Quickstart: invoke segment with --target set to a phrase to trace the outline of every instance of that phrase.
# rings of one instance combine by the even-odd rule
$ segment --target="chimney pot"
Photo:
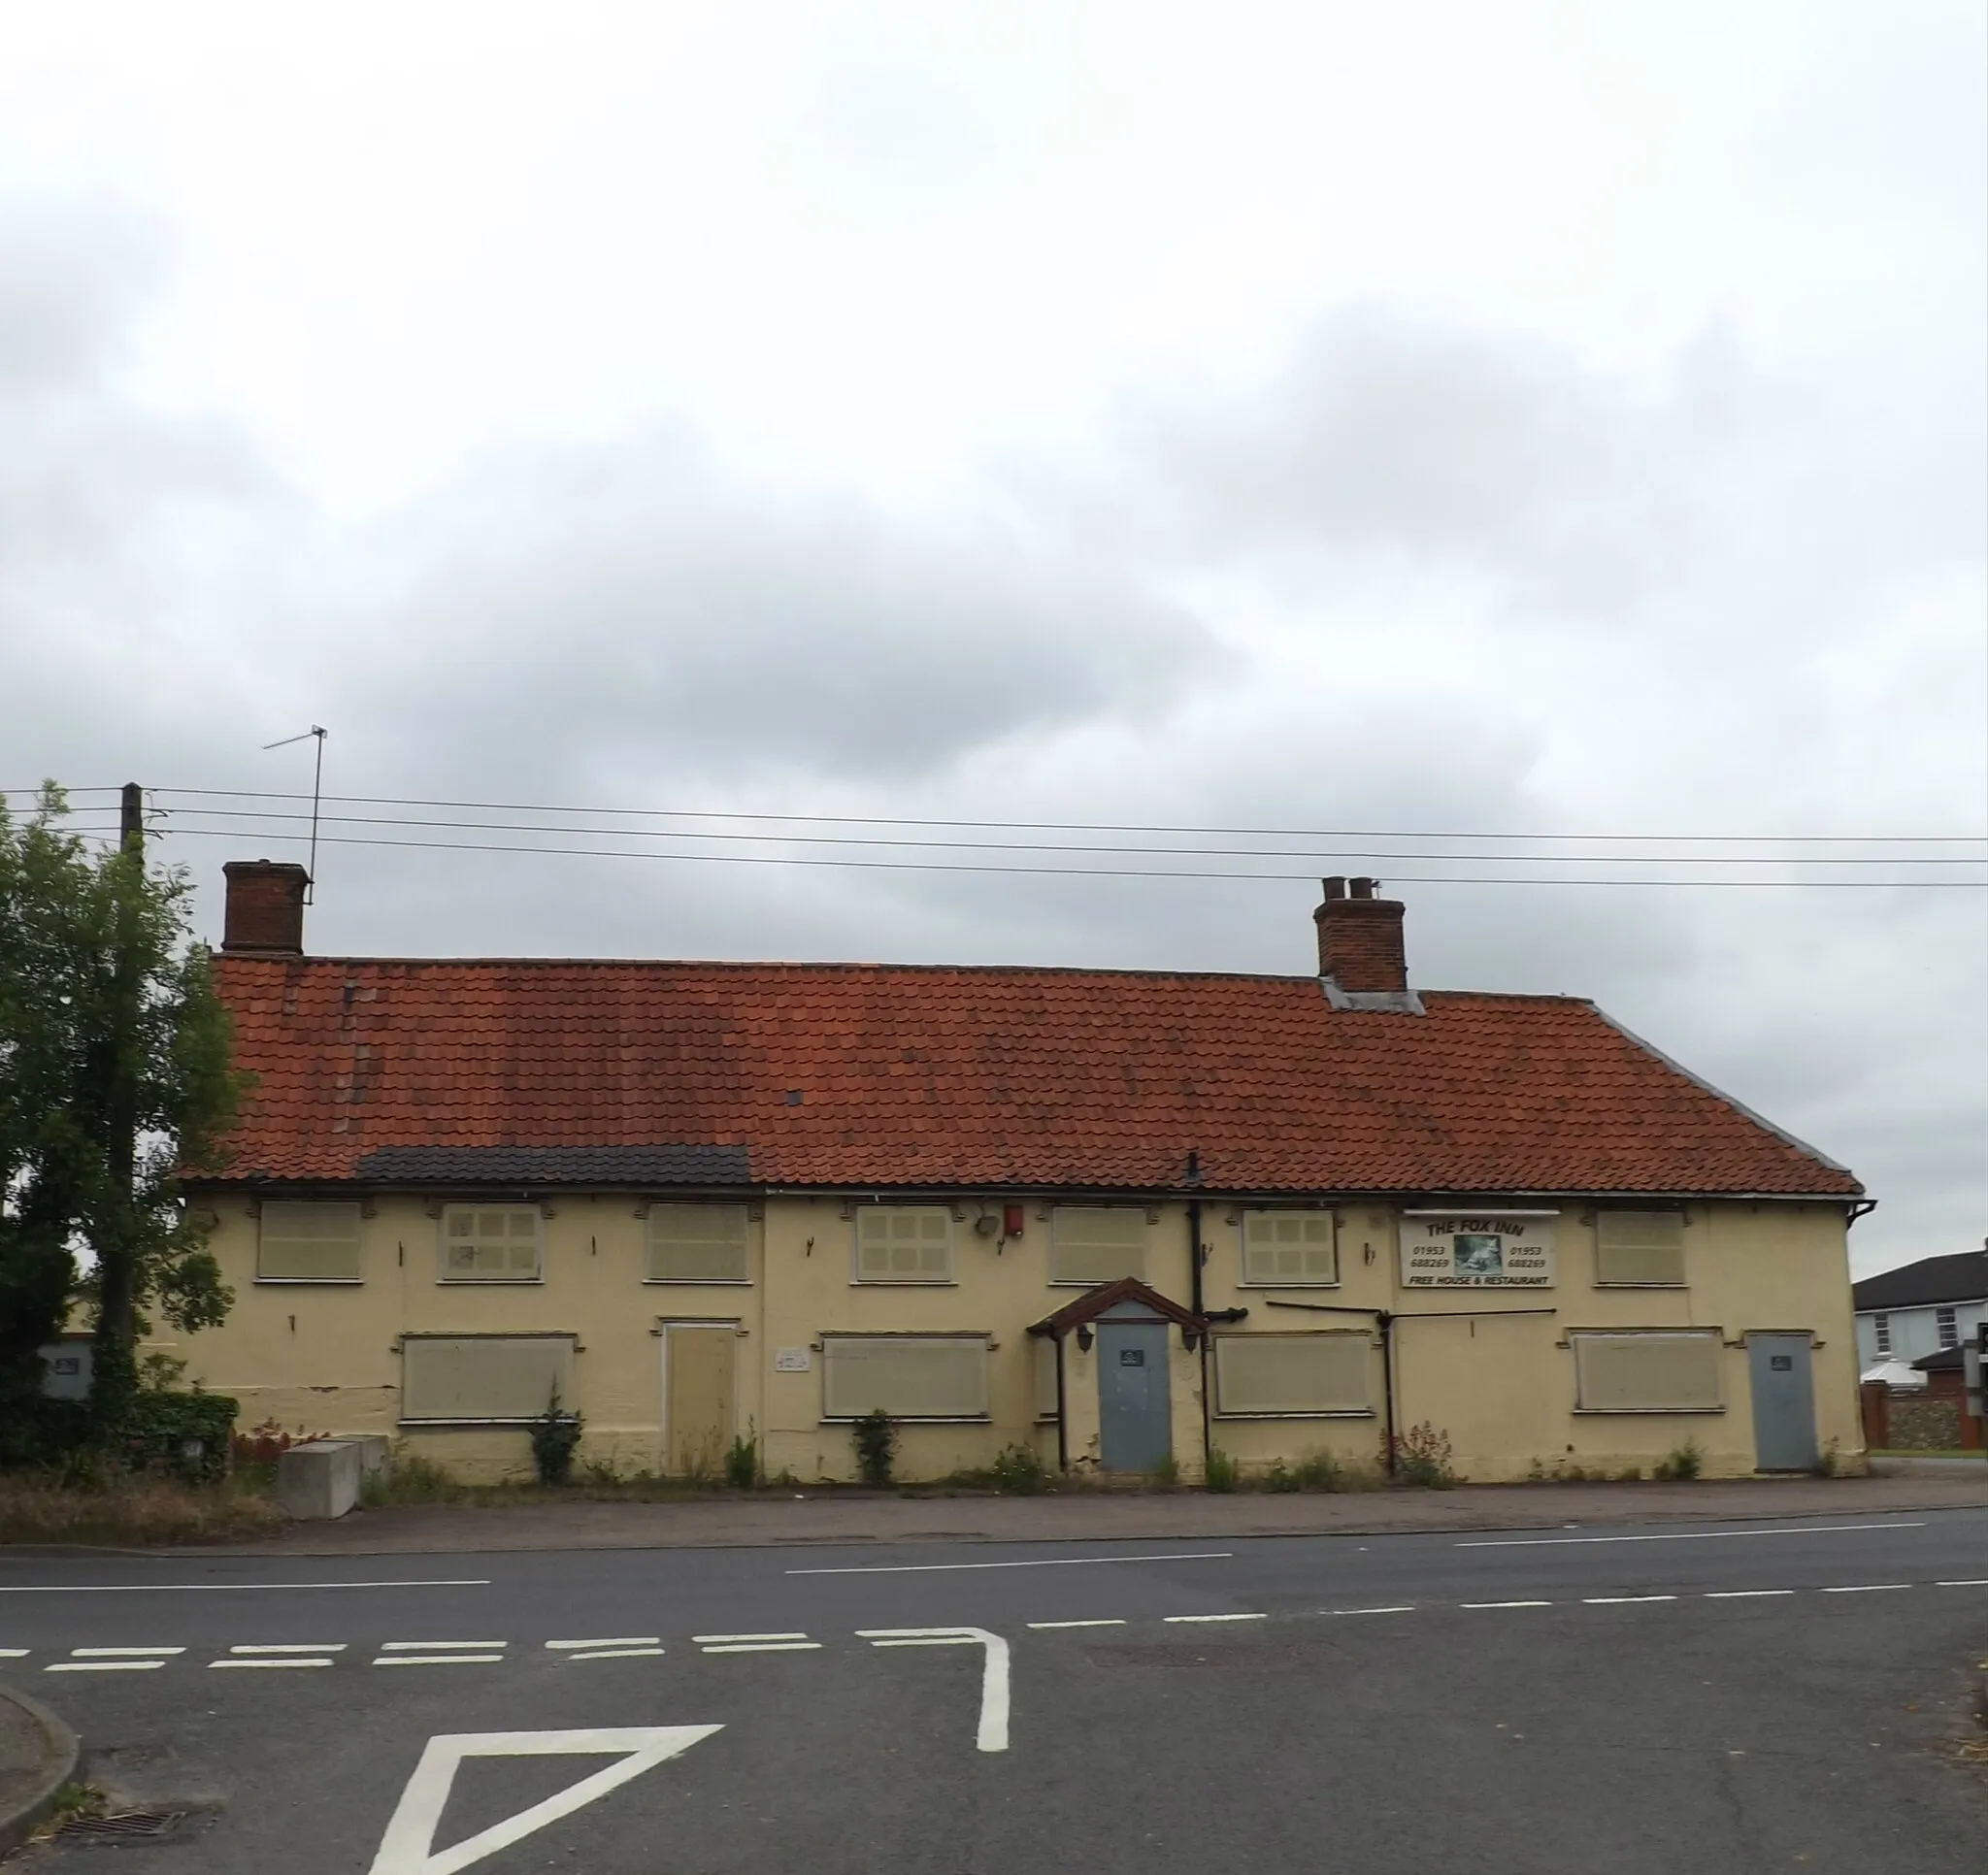
[[[1315,913],[1320,973],[1348,994],[1408,992],[1404,931],[1405,905],[1377,897],[1378,880],[1364,877],[1352,879],[1350,896],[1346,896],[1343,879],[1325,879],[1325,899]]]
[[[301,864],[264,861],[226,863],[223,870],[226,884],[222,952],[230,954],[273,956],[301,956],[303,949],[303,915],[306,891],[312,881]]]
[[[1347,881],[1343,875],[1327,876],[1322,882],[1324,898],[1328,901],[1342,900],[1347,896]]]

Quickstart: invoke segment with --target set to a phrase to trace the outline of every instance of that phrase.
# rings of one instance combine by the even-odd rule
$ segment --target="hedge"
[[[214,1482],[226,1475],[239,1402],[232,1398],[212,1393],[142,1392],[132,1398],[129,1423],[109,1452],[125,1469],[162,1471],[193,1483]],[[96,1443],[88,1401],[39,1397],[18,1403],[0,1416],[0,1465],[58,1465]]]

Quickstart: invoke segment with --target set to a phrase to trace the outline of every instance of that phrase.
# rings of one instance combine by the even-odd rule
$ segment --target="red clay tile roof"
[[[238,1063],[258,1076],[236,1139],[233,1178],[345,1180],[381,1148],[743,1146],[754,1184],[828,1186],[1172,1188],[1194,1148],[1209,1191],[1860,1194],[1852,1175],[1688,1075],[1579,999],[1431,993],[1425,1016],[1333,1010],[1313,978],[1029,969],[591,961],[434,961],[218,957],[216,977],[236,1023]]]

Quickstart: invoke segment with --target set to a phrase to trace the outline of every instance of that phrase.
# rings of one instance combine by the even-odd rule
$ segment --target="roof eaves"
[[[1674,1059],[1601,1008],[1591,1001],[1587,1004],[1597,1017],[1674,1072],[1783,1142],[1830,1169],[1855,1179],[1852,1169],[1767,1118]],[[1859,1181],[1858,1192],[1864,1189]]]

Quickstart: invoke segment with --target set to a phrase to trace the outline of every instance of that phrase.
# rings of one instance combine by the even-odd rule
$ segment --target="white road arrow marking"
[[[933,1646],[977,1644],[985,1649],[981,1705],[976,1744],[982,1753],[1005,1752],[1009,1747],[1011,1694],[1009,1644],[1003,1637],[977,1627],[883,1630],[858,1630],[859,1636],[879,1647]]]
[[[603,1795],[722,1728],[716,1725],[702,1725],[438,1735],[429,1740],[389,1824],[369,1875],[453,1875]],[[432,1844],[459,1765],[468,1758],[614,1754],[625,1754],[619,1761],[580,1779],[553,1795],[438,1852]]]

